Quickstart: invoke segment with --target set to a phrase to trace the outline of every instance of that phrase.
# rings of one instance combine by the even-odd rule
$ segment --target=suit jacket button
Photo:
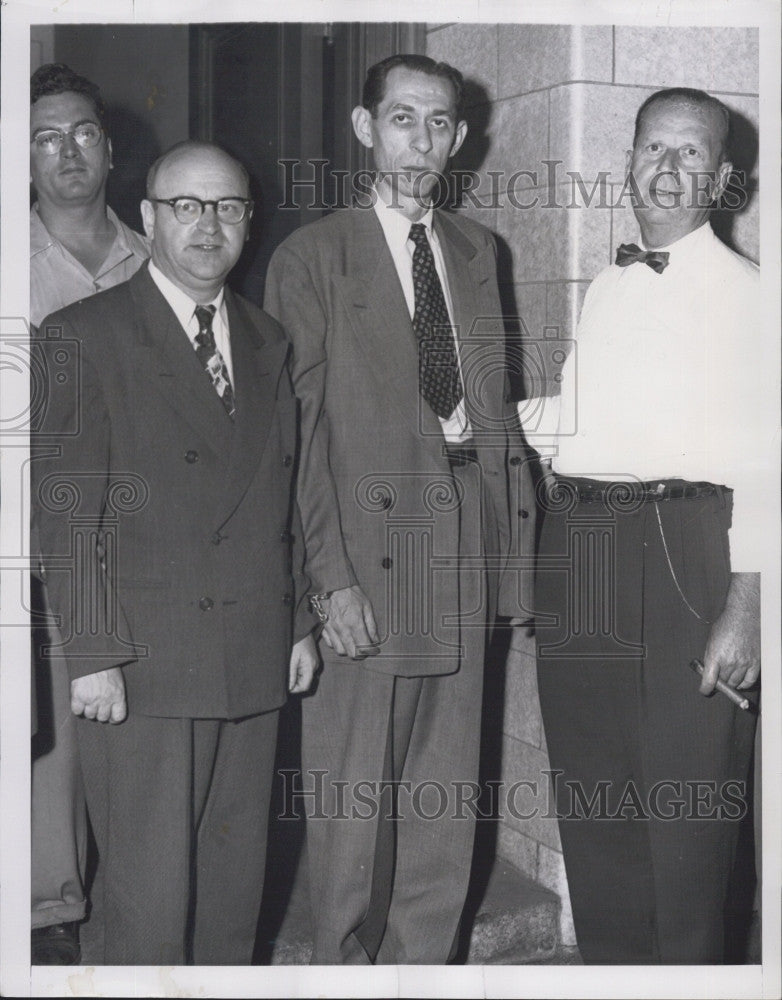
[[[218,545],[221,543],[222,539],[220,532],[215,532],[212,536],[211,540],[214,545]]]
[[[185,461],[190,464],[193,464],[197,462],[199,458],[198,452],[194,450],[188,450],[185,455]]]
[[[512,466],[517,466],[521,464],[522,460],[519,456],[513,455],[509,460],[509,464]]]
[[[389,557],[384,557],[381,562],[381,564],[384,569],[390,569],[393,565],[393,559]]]
[[[202,597],[199,601],[199,608],[203,611],[207,611],[213,609],[214,603],[212,599],[208,597]]]
[[[293,601],[293,595],[290,593],[285,593],[282,598],[282,603],[288,606],[292,605]]]
[[[282,459],[282,463],[284,467],[289,467],[292,463],[293,459],[290,454],[286,454]]]
[[[284,528],[280,534],[280,540],[282,543],[286,543],[290,541],[292,537],[291,533]]]
[[[518,512],[519,516],[524,519],[528,517],[529,515],[528,511],[525,509],[520,509]]]

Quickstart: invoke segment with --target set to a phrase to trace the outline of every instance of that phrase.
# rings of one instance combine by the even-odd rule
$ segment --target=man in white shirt
[[[678,89],[656,92],[639,110],[633,147],[628,153],[642,243],[619,247],[616,264],[601,272],[587,291],[574,350],[563,372],[560,420],[540,547],[536,601],[540,695],[579,949],[587,963],[703,963],[723,961],[723,911],[745,794],[756,718],[714,687],[718,681],[754,700],[760,665],[760,568],[764,546],[756,514],[768,476],[769,432],[762,419],[768,384],[744,334],[759,327],[759,270],[715,238],[707,217],[729,180],[729,112],[719,101],[700,91]],[[688,667],[696,659],[704,665],[700,680]]]
[[[279,710],[289,693],[307,690],[317,663],[292,492],[297,446],[296,413],[286,362],[290,346],[276,322],[223,285],[246,241],[252,208],[247,172],[231,156],[209,143],[185,142],[170,149],[150,170],[142,214],[152,260],[127,282],[55,313],[42,322],[36,344],[56,375],[48,381],[44,421],[33,443],[45,446],[31,468],[51,609],[60,616],[86,794],[99,860],[82,946],[84,962],[113,965],[250,964],[263,889],[267,825]]]
[[[31,178],[37,199],[30,213],[30,322],[36,327],[50,312],[129,279],[149,256],[147,240],[125,225],[106,203],[106,185],[111,163],[111,142],[105,129],[105,109],[98,87],[63,64],[46,64],[31,77]],[[33,747],[31,821],[32,849],[32,964],[73,964],[79,960],[78,927],[86,912],[84,881],[87,847],[87,824],[67,672],[58,649],[60,634],[52,625],[34,634],[43,641],[34,643],[38,712]],[[45,612],[45,588],[36,573],[32,583],[34,607]],[[46,657],[39,652],[42,643],[52,643],[52,652]]]
[[[298,495],[304,525],[308,570],[325,625],[321,646],[324,668],[314,696],[303,701],[302,765],[308,801],[307,847],[314,930],[313,963],[445,963],[454,951],[467,888],[474,835],[474,812],[457,799],[478,777],[484,645],[496,612],[518,620],[529,615],[529,581],[522,571],[521,553],[532,554],[534,511],[524,451],[506,388],[505,348],[493,240],[482,225],[432,208],[432,188],[467,132],[459,111],[463,80],[457,70],[422,56],[394,55],[369,69],[362,102],[352,115],[355,136],[372,152],[377,173],[372,202],[335,213],[294,233],[275,252],[267,277],[266,308],[281,321],[294,344],[293,382],[302,406],[302,454]]]

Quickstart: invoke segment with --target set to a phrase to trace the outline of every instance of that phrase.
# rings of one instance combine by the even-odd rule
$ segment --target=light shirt
[[[39,215],[37,203],[31,208],[30,221],[30,321],[36,327],[49,314],[79,300],[116,285],[132,277],[149,256],[149,241],[122,223],[110,207],[106,208],[108,220],[115,226],[116,238],[106,258],[95,275],[91,274],[59,241],[50,235]]]
[[[773,430],[766,418],[768,376],[756,352],[761,337],[759,268],[719,242],[707,223],[669,246],[670,261],[661,275],[640,261],[623,268],[613,264],[601,272],[588,289],[579,321],[576,344],[563,367],[559,416],[555,400],[529,400],[518,407],[526,431],[531,417],[544,404],[549,411],[528,434],[533,447],[545,441],[545,432],[558,428],[551,468],[558,474],[610,480],[635,479],[646,481],[675,478],[716,483],[734,489],[733,523],[730,534],[732,572],[757,572],[765,557],[761,528],[764,492],[768,484],[769,462],[776,453]]]
[[[173,311],[195,350],[197,346],[195,339],[199,331],[199,324],[195,314],[195,309],[198,304],[168,278],[150,260],[149,267],[149,274]],[[231,383],[235,386],[233,375],[230,341],[227,314],[224,298],[224,288],[221,288],[217,295],[209,304],[216,306],[212,324],[215,343],[226,365]]]
[[[412,321],[415,310],[415,300],[413,276],[413,256],[415,245],[408,237],[412,223],[400,212],[389,206],[375,188],[377,196],[374,207],[395,266]],[[425,226],[427,238],[433,255],[435,266],[441,284],[451,326],[454,330],[453,308],[441,245],[433,226],[433,210],[431,206],[424,216],[417,221]],[[467,415],[463,396],[452,415],[446,419],[438,417],[447,443],[458,444],[470,439],[472,434]],[[458,338],[454,336],[457,358],[461,370]]]

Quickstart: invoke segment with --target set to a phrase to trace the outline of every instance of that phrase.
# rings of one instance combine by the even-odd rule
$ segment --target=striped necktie
[[[195,315],[199,325],[199,331],[195,338],[196,344],[196,353],[201,363],[208,375],[230,418],[234,418],[235,411],[234,394],[225,362],[216,345],[212,324],[213,318],[216,310],[214,304],[205,306],[196,306]]]

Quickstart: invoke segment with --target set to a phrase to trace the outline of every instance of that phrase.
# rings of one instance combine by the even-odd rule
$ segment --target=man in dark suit
[[[306,690],[316,661],[300,566],[300,533],[292,523],[291,491],[296,447],[296,407],[285,362],[289,346],[276,322],[223,286],[246,241],[252,207],[245,169],[217,147],[189,141],[174,147],[151,167],[142,215],[151,246],[151,263],[122,285],[53,314],[41,323],[39,350],[50,375],[33,474],[33,488],[52,609],[61,619],[81,753],[88,807],[100,857],[92,898],[93,952],[83,938],[84,961],[112,964],[243,964],[251,961],[263,883],[267,819],[278,715],[288,691]]]
[[[302,404],[302,452],[298,497],[304,525],[308,570],[325,623],[321,648],[325,668],[314,696],[303,701],[303,790],[312,792],[307,837],[317,963],[445,963],[453,953],[468,882],[475,816],[459,798],[477,779],[485,639],[496,611],[520,621],[530,604],[521,556],[532,551],[534,509],[520,436],[506,390],[505,348],[492,236],[474,221],[432,209],[432,188],[467,132],[460,114],[462,74],[427,57],[398,55],[371,67],[352,125],[361,144],[372,149],[378,174],[371,203],[336,213],[293,234],[274,254],[267,279],[266,308],[280,320],[294,344],[293,384]]]

